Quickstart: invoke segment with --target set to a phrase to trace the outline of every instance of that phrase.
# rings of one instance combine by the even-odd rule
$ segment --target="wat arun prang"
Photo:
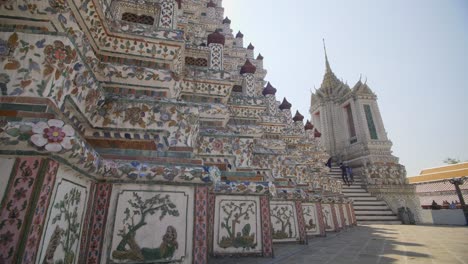
[[[0,215],[0,263],[131,263],[156,262],[206,263],[210,255],[273,256],[272,243],[290,242],[305,243],[314,237],[350,228],[356,224],[352,201],[343,196],[341,182],[327,176],[328,170],[324,165],[331,150],[324,139],[328,137],[327,126],[315,120],[304,122],[304,115],[291,113],[291,104],[285,99],[277,101],[275,88],[265,80],[266,75],[261,54],[254,56],[254,45],[243,43],[243,33],[233,34],[229,19],[224,17],[221,1],[171,0],[149,1],[102,1],[82,0],[18,1],[1,2],[0,64],[0,165],[3,175],[0,179],[0,196],[2,200]],[[324,88],[333,90],[336,80],[327,63]],[[382,186],[404,185],[396,180],[381,182],[376,177],[375,188],[383,191]],[[365,168],[370,176],[380,163],[370,159]],[[346,155],[340,156],[358,169],[361,163],[353,163]],[[327,111],[319,110],[323,118]]]

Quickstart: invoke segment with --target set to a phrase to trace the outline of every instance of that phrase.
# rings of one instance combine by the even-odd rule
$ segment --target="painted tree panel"
[[[262,242],[260,201],[258,196],[245,196],[245,197],[221,195],[216,197],[214,241],[214,254],[262,254]]]
[[[89,194],[89,181],[81,179],[79,174],[64,166],[60,166],[58,171],[55,189],[49,207],[46,224],[42,238],[41,246],[39,248],[37,263],[62,263],[71,264],[78,263],[78,258],[82,231],[87,202]]]
[[[113,223],[110,245],[107,255],[108,263],[163,263],[172,262],[191,263],[192,255],[193,236],[194,188],[190,187],[146,186],[140,186],[133,189],[129,186],[125,186],[125,189],[118,189],[114,198],[115,204],[114,212],[108,215]]]
[[[296,211],[294,202],[288,202],[270,201],[270,211],[273,233],[273,242],[283,242],[298,241],[300,240],[300,236],[298,228],[298,223]]]

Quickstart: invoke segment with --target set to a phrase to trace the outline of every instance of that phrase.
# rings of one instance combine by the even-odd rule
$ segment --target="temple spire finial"
[[[331,72],[331,69],[328,59],[326,47],[325,40],[323,37],[323,43],[325,56],[326,70],[327,71]]]

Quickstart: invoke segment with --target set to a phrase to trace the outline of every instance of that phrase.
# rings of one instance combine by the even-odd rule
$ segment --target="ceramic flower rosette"
[[[73,139],[75,132],[73,128],[69,125],[65,125],[63,121],[55,119],[51,119],[46,122],[39,122],[32,126],[32,130],[33,134],[30,139],[33,144],[39,147],[44,147],[47,151],[54,152],[59,152],[64,149],[69,151],[73,146]]]

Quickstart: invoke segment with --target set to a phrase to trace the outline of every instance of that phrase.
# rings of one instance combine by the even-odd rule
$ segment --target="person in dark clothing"
[[[346,185],[350,186],[350,184],[347,177],[347,166],[342,163],[340,163],[340,168],[342,172],[342,179]]]
[[[353,178],[352,168],[348,166],[346,166],[347,170],[348,181],[352,183],[354,182],[354,176]]]
[[[326,163],[325,165],[331,169],[332,157],[330,157]]]

